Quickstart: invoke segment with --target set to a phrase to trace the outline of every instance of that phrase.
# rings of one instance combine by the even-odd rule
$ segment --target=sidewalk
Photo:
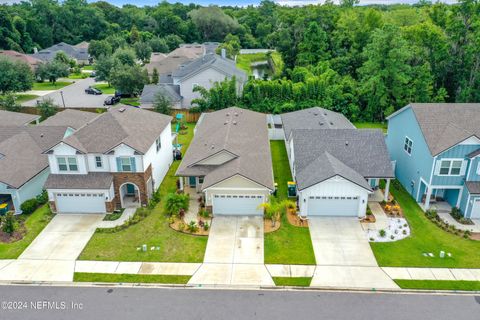
[[[382,268],[389,277],[393,279],[404,280],[451,280],[474,281],[480,281],[480,269],[460,269],[438,268],[407,268],[387,267]]]
[[[98,226],[98,228],[113,228],[122,225],[134,215],[137,209],[138,208],[130,207],[129,208],[125,208],[124,212],[122,214],[117,220],[109,221],[101,221]]]
[[[449,213],[443,212],[439,212],[438,214],[439,216],[442,220],[450,225],[454,225],[457,229],[465,231],[466,230],[477,233],[480,233],[480,220],[478,219],[473,219],[474,224],[472,225],[467,225],[458,223]]]

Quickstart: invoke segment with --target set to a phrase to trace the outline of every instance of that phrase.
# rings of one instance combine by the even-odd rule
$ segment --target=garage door
[[[479,219],[480,217],[480,198],[475,198],[473,202],[473,204],[471,214],[471,219]]]
[[[104,194],[98,193],[55,193],[57,211],[61,213],[102,213],[106,212],[105,201]]]
[[[317,197],[309,197],[308,202],[308,215],[313,216],[358,216],[359,198],[357,197],[337,197],[319,196]]]
[[[263,196],[259,195],[214,195],[213,200],[213,213],[216,215],[263,215],[263,208],[258,208],[260,204],[264,202],[263,200]]]

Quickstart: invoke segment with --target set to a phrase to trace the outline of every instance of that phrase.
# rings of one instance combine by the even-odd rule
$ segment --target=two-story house
[[[387,144],[391,158],[396,162],[396,177],[421,206],[425,210],[432,208],[442,211],[448,211],[453,207],[459,208],[465,217],[473,219],[480,219],[480,213],[480,104],[442,103],[411,103],[388,117],[389,122],[387,140]]]
[[[173,160],[172,153],[171,117],[157,113],[132,107],[120,106],[112,108],[61,141],[47,151],[50,168],[50,173],[45,184],[53,211],[63,213],[97,213],[110,212],[117,208],[145,206],[155,189],[159,187]]]

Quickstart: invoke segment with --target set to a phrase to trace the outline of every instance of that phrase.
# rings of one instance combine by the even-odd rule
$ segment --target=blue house
[[[452,207],[458,207],[466,218],[480,219],[480,104],[440,103],[412,103],[389,116],[388,134],[386,139],[389,152],[392,159],[396,163],[395,170],[396,177],[406,189],[419,204],[424,211],[433,208],[439,211],[450,211]]]

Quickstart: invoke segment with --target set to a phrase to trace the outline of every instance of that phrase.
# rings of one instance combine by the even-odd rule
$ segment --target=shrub
[[[383,200],[379,203],[383,206],[384,206],[388,203],[384,200]]]
[[[471,232],[469,230],[465,230],[464,233],[463,237],[467,239],[471,236]]]
[[[454,219],[459,220],[464,217],[463,216],[462,213],[459,208],[455,207],[454,206],[451,210],[450,214]]]
[[[436,210],[430,209],[425,212],[426,217],[431,220],[438,220],[438,214]]]
[[[47,203],[48,201],[48,194],[46,190],[43,190],[41,194],[36,197],[36,199],[38,203],[38,205],[42,205]]]
[[[196,223],[193,221],[191,221],[188,225],[188,230],[192,233],[194,233],[198,231],[198,227]]]
[[[208,231],[210,226],[209,226],[208,222],[205,222],[203,227],[205,231]]]
[[[36,198],[31,198],[33,199],[26,200],[26,201],[22,203],[20,208],[24,214],[30,214],[34,212],[38,206],[39,204]]]
[[[14,218],[14,213],[10,211],[4,216],[2,224],[2,230],[6,233],[10,235],[12,235],[18,227],[18,224],[15,217]]]
[[[386,236],[386,231],[383,229],[382,228],[379,232],[379,236],[383,238]]]
[[[200,216],[204,218],[208,218],[210,214],[209,213],[208,211],[204,210],[200,210],[199,213]]]
[[[187,194],[181,194],[172,193],[168,194],[165,200],[164,207],[166,214],[170,216],[173,215],[179,214],[180,210],[183,209],[184,211],[188,210],[189,204],[189,195]]]

